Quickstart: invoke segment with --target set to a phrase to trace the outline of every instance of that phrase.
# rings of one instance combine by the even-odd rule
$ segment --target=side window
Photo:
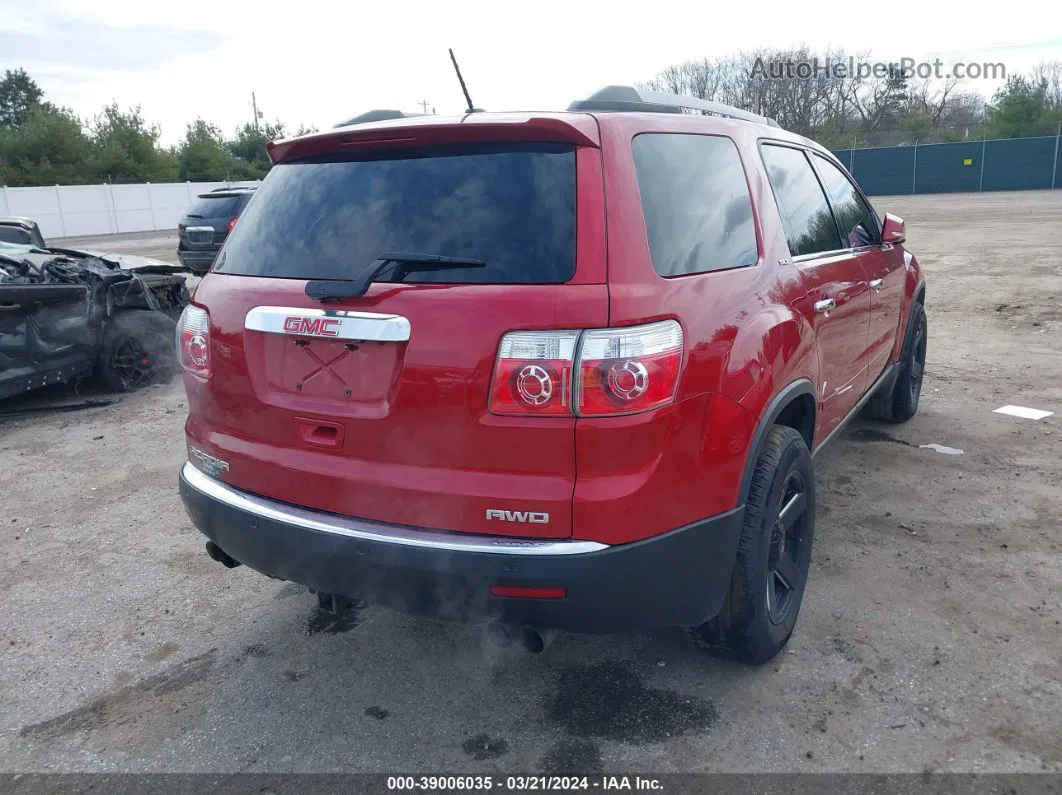
[[[761,149],[762,155],[779,210],[784,223],[791,254],[797,256],[841,249],[849,247],[841,242],[834,219],[821,186],[804,153],[800,150],[788,147],[764,144]]]
[[[653,267],[661,276],[670,277],[752,265],[758,260],[758,250],[751,201],[745,176],[735,143],[727,137],[690,134],[651,133],[636,135],[632,144],[639,189]]]
[[[12,226],[0,225],[0,242],[22,245],[34,245],[31,233],[19,226]]]
[[[864,199],[846,175],[827,159],[815,154],[815,162],[833,206],[838,224],[850,247],[877,245],[880,241],[880,231],[874,211]]]

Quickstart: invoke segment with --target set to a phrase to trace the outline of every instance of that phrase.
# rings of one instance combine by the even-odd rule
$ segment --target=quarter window
[[[651,133],[636,135],[632,144],[635,165],[653,267],[661,276],[671,277],[753,265],[759,257],[751,202],[745,176],[735,144],[728,137],[690,134]]]

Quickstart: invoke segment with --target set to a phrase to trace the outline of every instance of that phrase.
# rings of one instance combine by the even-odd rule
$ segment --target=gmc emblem
[[[486,519],[510,522],[527,523],[544,524],[549,522],[549,514],[545,512],[536,512],[514,511],[495,509],[486,509]]]
[[[341,323],[340,319],[319,317],[311,318],[296,316],[290,316],[285,318],[283,326],[285,332],[296,334],[333,337],[338,336]]]

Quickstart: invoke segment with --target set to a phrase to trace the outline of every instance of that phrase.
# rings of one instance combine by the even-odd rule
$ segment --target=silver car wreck
[[[140,257],[49,247],[32,219],[0,217],[0,400],[44,386],[93,375],[114,391],[131,391],[166,379],[173,373],[175,320],[190,299],[182,267]]]

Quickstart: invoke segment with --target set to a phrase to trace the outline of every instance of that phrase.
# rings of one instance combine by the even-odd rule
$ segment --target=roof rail
[[[351,125],[380,121],[414,117],[424,115],[422,114],[408,114],[398,110],[382,109],[376,109],[361,114],[357,116],[334,125],[334,129]]]
[[[635,88],[630,86],[610,85],[596,92],[586,99],[573,101],[569,107],[568,111],[612,111],[682,113],[692,111],[758,123],[775,127],[781,126],[773,119],[721,103],[681,95]]]

